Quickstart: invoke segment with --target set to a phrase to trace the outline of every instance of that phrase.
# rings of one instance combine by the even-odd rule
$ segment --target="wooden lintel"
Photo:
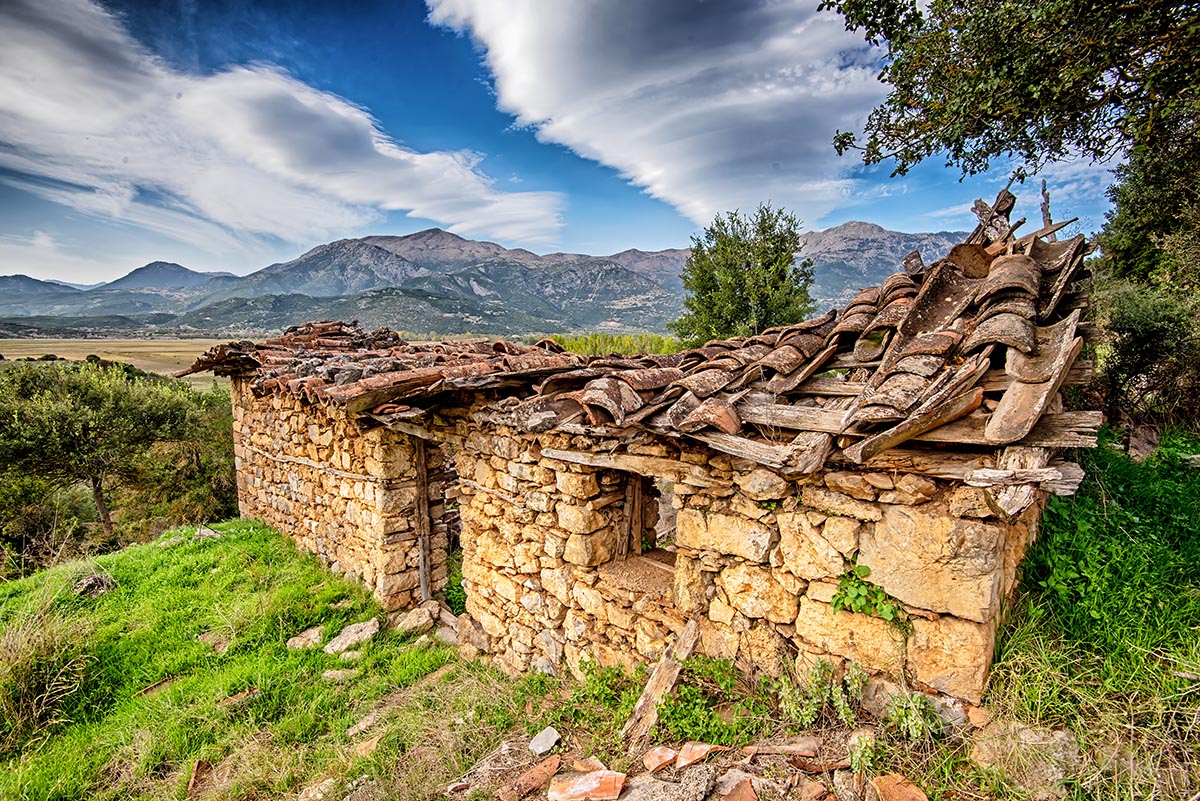
[[[669,458],[621,453],[598,453],[548,448],[542,448],[542,456],[561,461],[601,468],[622,470],[646,476],[660,476],[671,477],[686,484],[703,487],[712,487],[718,484],[704,469],[697,465]]]
[[[385,427],[421,440],[447,443],[457,445],[462,445],[464,441],[462,437],[448,431],[432,429],[404,420],[392,418],[382,415],[367,415],[373,419],[378,421]]]

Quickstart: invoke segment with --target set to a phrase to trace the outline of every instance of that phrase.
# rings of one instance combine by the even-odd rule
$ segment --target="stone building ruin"
[[[699,653],[742,660],[772,674],[821,659],[852,660],[880,678],[976,702],[985,689],[998,622],[1049,493],[1070,494],[1083,472],[1057,456],[1058,449],[1094,446],[1100,413],[1064,410],[1060,389],[1089,380],[1092,365],[1077,358],[1089,326],[1080,322],[1083,236],[1055,242],[1056,225],[1022,237],[1007,220],[1014,198],[1005,191],[994,204],[977,203],[980,227],[944,258],[927,266],[914,256],[879,286],[863,290],[847,306],[803,323],[666,356],[580,357],[547,340],[532,346],[486,340],[409,344],[384,328],[369,335],[352,324],[325,322],[300,325],[273,339],[216,346],[188,371],[209,370],[232,378],[238,489],[242,515],[263,520],[339,570],[362,580],[388,609],[405,609],[441,591],[447,579],[447,554],[460,517],[466,607],[460,633],[507,671],[578,669],[582,659],[627,667],[657,659],[690,619],[699,623]],[[855,561],[905,610],[908,632],[879,617],[833,608],[840,581]]]

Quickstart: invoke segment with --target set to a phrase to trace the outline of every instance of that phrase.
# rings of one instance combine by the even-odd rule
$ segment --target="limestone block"
[[[518,462],[513,462],[508,465],[508,473],[519,480],[531,482],[540,485],[544,485],[554,480],[554,471],[536,464],[530,464]]]
[[[541,551],[540,542],[522,542],[515,547],[512,554],[512,560],[518,571],[523,574],[529,574],[538,573],[540,569],[539,558]]]
[[[616,604],[607,604],[606,609],[607,618],[610,624],[627,631],[632,631],[636,618],[629,610]]]
[[[709,619],[716,623],[727,625],[731,623],[736,611],[719,597],[711,600],[709,604],[708,613]]]
[[[773,537],[771,529],[760,523],[742,517],[723,514],[706,514],[694,509],[681,509],[678,514],[676,522],[676,544],[683,547],[735,555],[754,562],[766,562]]]
[[[681,611],[689,613],[703,611],[707,604],[706,589],[699,561],[687,557],[682,554],[677,554],[674,573],[674,592],[675,604]]]
[[[539,512],[548,512],[553,510],[555,502],[551,495],[542,491],[533,491],[525,494],[524,499],[529,509]]]
[[[996,517],[995,513],[988,504],[985,490],[976,487],[962,486],[954,489],[948,496],[949,513],[955,517],[966,518],[981,518]]]
[[[604,599],[599,591],[578,581],[572,588],[572,598],[581,610],[603,622],[607,622]]]
[[[515,568],[514,554],[510,545],[495,538],[497,533],[494,529],[480,532],[477,537],[473,559],[485,564],[498,567]]]
[[[859,535],[864,523],[853,518],[839,517],[830,517],[825,522],[821,531],[824,539],[835,549],[847,557],[853,554],[859,547]]]
[[[571,534],[566,543],[562,558],[569,563],[585,566],[593,566],[598,565],[609,560],[615,552],[617,534],[612,529],[589,534]]]
[[[802,489],[802,501],[805,506],[829,515],[838,515],[855,518],[864,521],[871,521],[878,520],[881,515],[879,507],[874,504],[860,501],[842,493],[832,491],[822,487],[807,486]]]
[[[739,644],[739,635],[726,626],[712,623],[701,619],[700,624],[700,642],[698,650],[703,654],[717,658],[732,659],[736,656]]]
[[[979,622],[989,621],[998,613],[1004,564],[1005,531],[1001,524],[950,517],[943,502],[916,507],[892,505],[882,507],[881,520],[861,534],[859,563],[871,567],[870,580],[906,604]]]
[[[659,624],[644,618],[640,618],[635,623],[635,649],[642,657],[652,661],[659,659],[667,647],[667,637],[669,632],[666,628]]]
[[[868,481],[863,474],[851,472],[831,472],[825,474],[823,478],[826,486],[831,490],[849,495],[860,500],[871,501],[876,497],[876,486]]]
[[[834,612],[828,604],[806,598],[801,601],[798,615],[795,621],[796,637],[814,650],[856,661],[866,669],[897,673],[901,668],[903,638],[897,627],[880,618],[847,611]]]
[[[553,481],[558,491],[565,495],[580,499],[592,498],[600,492],[598,481],[595,473],[578,473],[559,471],[550,478],[545,483]]]
[[[789,667],[792,660],[792,654],[786,639],[777,632],[774,627],[759,621],[740,635],[739,655],[743,659],[747,659],[758,669],[772,676],[779,676]]]
[[[797,597],[786,590],[773,578],[770,570],[745,563],[740,563],[727,568],[719,574],[717,580],[728,597],[730,605],[750,618],[762,618],[779,623],[791,622],[797,614]]]
[[[781,476],[774,472],[763,468],[759,468],[748,473],[735,476],[734,480],[741,489],[743,494],[753,501],[774,500],[785,498],[792,494],[791,484]]]
[[[505,575],[496,571],[491,577],[491,585],[496,594],[510,602],[516,603],[519,599],[522,593],[520,586]]]
[[[937,494],[937,486],[935,482],[926,478],[906,473],[896,480],[894,490],[881,494],[879,498],[880,503],[915,505],[924,503],[932,499]]]
[[[908,669],[915,679],[939,691],[976,703],[980,702],[994,652],[995,623],[981,624],[944,615],[936,620],[913,618],[913,632],[908,645]]]
[[[587,534],[598,530],[606,525],[607,521],[605,515],[598,511],[563,501],[558,503],[556,507],[558,525],[566,531],[576,534]]]
[[[844,569],[844,560],[841,552],[826,540],[822,528],[813,525],[807,515],[798,511],[788,512],[776,512],[780,535],[778,554],[779,567],[797,576],[809,580],[840,575]]]

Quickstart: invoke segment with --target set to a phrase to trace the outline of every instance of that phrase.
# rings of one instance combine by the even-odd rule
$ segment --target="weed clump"
[[[55,596],[45,592],[42,597],[15,612],[0,630],[0,756],[13,753],[69,720],[74,701],[83,695],[92,658],[86,647],[92,632],[83,619],[70,619],[55,609]]]
[[[672,740],[696,740],[718,745],[743,745],[771,724],[771,705],[768,686],[765,681],[753,684],[746,680],[730,660],[697,655],[684,661],[678,686],[658,707],[658,728]]]

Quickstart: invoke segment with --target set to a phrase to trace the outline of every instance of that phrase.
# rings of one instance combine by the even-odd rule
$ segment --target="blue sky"
[[[596,253],[684,246],[716,213],[768,201],[797,212],[806,228],[824,228],[857,218],[906,231],[969,229],[971,200],[994,195],[1007,178],[1003,171],[965,181],[939,163],[926,163],[901,179],[835,155],[829,142],[836,128],[858,128],[884,91],[875,79],[878,56],[813,2],[781,0],[431,0],[420,2],[104,2],[86,0],[8,0],[0,6],[0,271],[83,282],[109,280],[153,259],[176,261],[196,269],[246,273],[333,239],[440,227],[511,246]],[[1084,232],[1102,224],[1106,170],[1079,163],[1056,165],[1048,174],[1056,213],[1080,216]],[[1021,213],[1037,219],[1036,190],[1026,185]]]

